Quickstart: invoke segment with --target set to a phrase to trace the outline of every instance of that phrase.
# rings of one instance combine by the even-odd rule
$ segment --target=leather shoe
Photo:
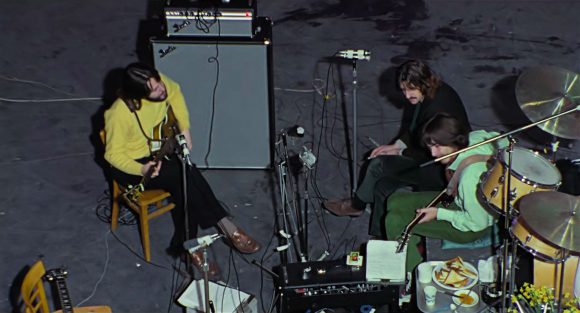
[[[333,200],[325,201],[324,204],[325,209],[337,216],[347,216],[356,217],[361,216],[364,212],[364,210],[359,210],[353,207],[351,199],[344,199],[340,200]]]
[[[246,254],[251,254],[256,252],[260,250],[261,246],[259,243],[238,227],[234,232],[230,234],[226,233],[226,235],[232,245],[240,252]]]
[[[203,274],[204,273],[203,268],[203,251],[199,250],[197,251],[189,254],[193,265],[197,268],[197,270]],[[211,278],[217,278],[220,273],[220,269],[217,263],[213,261],[209,260],[208,261],[208,277]]]

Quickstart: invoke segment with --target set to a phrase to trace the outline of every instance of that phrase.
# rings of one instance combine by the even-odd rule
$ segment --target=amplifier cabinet
[[[202,168],[231,168],[262,169],[271,168],[273,159],[273,142],[274,124],[272,68],[271,23],[263,19],[260,36],[250,40],[208,40],[192,38],[170,38],[152,39],[152,46],[155,66],[158,70],[179,83],[189,109],[193,146],[192,161]]]
[[[348,309],[359,313],[364,306],[377,308],[386,307],[389,312],[399,312],[398,302],[400,285],[372,282],[366,282],[365,277],[365,269],[347,266],[343,259],[333,261],[294,263],[278,266],[273,269],[279,275],[276,288],[279,294],[279,311],[284,313],[305,312],[315,312],[325,308],[343,308]]]

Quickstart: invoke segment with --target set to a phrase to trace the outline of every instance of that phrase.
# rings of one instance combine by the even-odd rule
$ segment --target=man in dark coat
[[[439,163],[420,168],[419,165],[432,159],[431,155],[421,144],[421,130],[423,125],[437,113],[447,113],[469,126],[468,118],[462,102],[455,90],[440,79],[425,63],[415,60],[411,60],[400,65],[396,74],[398,86],[404,95],[408,102],[404,110],[400,133],[390,144],[379,146],[371,152],[370,159],[366,172],[352,199],[332,200],[325,202],[324,207],[337,216],[349,216],[354,217],[361,216],[367,203],[373,204],[369,233],[373,236],[384,237],[385,233],[382,229],[382,223],[385,212],[385,203],[388,196],[398,189],[409,186],[418,191],[426,191],[443,189],[445,185],[445,178],[444,169]]]

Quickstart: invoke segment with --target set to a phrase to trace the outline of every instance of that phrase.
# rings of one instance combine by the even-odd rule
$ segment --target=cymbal
[[[580,75],[557,67],[544,66],[529,69],[523,72],[518,78],[516,84],[516,97],[520,107],[528,118],[533,122],[570,110],[580,105]],[[538,125],[543,130],[555,136],[570,139],[580,139],[580,110],[572,112]]]
[[[580,197],[553,191],[545,191],[531,193],[522,197],[519,201],[519,207],[520,217],[539,235],[547,241],[557,246],[570,251],[580,252]]]

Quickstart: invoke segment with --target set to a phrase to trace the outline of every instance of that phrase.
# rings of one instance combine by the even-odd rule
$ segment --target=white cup
[[[426,304],[427,306],[431,306],[435,305],[435,302],[437,293],[437,289],[433,286],[426,286],[425,288],[424,286],[424,291]]]
[[[430,283],[432,279],[432,266],[429,262],[425,262],[418,265],[418,278],[419,282],[424,283]]]

